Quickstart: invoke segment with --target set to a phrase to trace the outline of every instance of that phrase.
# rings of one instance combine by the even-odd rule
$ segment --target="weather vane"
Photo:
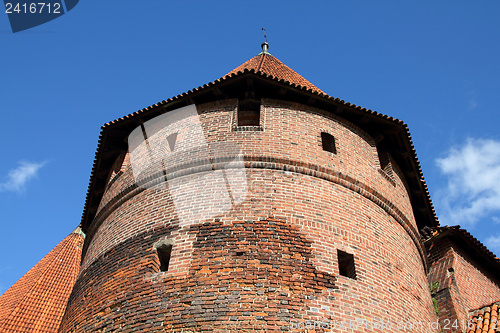
[[[265,31],[267,30],[264,28],[262,28],[263,33],[264,32],[265,41],[267,44],[267,37]]]

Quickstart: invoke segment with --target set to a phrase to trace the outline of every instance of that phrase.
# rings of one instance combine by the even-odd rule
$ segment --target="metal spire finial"
[[[261,54],[271,54],[268,52],[269,44],[267,42],[267,36],[265,32],[267,30],[264,28],[262,28],[262,30],[264,33],[265,42],[261,44],[262,50]]]

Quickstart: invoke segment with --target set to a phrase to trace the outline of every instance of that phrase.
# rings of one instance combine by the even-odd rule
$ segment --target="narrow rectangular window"
[[[336,146],[335,141],[335,139],[331,134],[324,132],[321,133],[322,144],[323,150],[336,154],[337,154]]]
[[[380,168],[386,172],[388,174],[390,174],[391,170],[391,166],[390,161],[389,154],[378,149],[378,155],[380,164]]]
[[[171,254],[172,249],[172,245],[170,244],[162,244],[156,248],[160,264],[160,271],[164,272],[168,271]]]
[[[338,250],[338,255],[339,271],[340,275],[348,277],[352,279],[356,279],[356,272],[355,268],[354,257],[353,255],[340,250]]]
[[[378,154],[380,165],[380,172],[387,180],[391,182],[393,186],[397,186],[394,180],[394,176],[393,167],[389,153],[388,153],[384,150],[383,150],[379,147],[377,147]]]

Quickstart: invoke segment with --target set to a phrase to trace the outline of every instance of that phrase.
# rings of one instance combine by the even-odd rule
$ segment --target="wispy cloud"
[[[47,162],[33,163],[34,162],[20,161],[18,167],[10,170],[8,174],[5,182],[0,183],[0,192],[9,191],[19,192],[23,192],[27,183],[32,179],[36,177],[39,171]]]
[[[477,139],[468,139],[463,146],[451,148],[444,157],[436,160],[437,165],[447,178],[447,187],[439,191],[436,202],[442,224],[454,225],[458,224],[472,226],[481,218],[490,217],[493,221],[495,218],[489,215],[500,213],[500,141]]]
[[[471,91],[468,95],[468,107],[469,111],[473,111],[477,108],[478,104],[477,99],[477,94],[473,91]]]
[[[487,247],[498,256],[499,254],[500,256],[500,234],[496,234],[498,235],[488,237],[485,242]]]

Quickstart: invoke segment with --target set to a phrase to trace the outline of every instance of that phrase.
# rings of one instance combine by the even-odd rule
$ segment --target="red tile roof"
[[[315,92],[327,95],[326,94],[303,77],[287,66],[275,57],[268,53],[261,52],[259,55],[255,56],[230,72],[226,76],[240,72],[244,72],[245,69],[250,71],[252,70],[257,73],[260,72],[264,73],[271,77],[279,80],[283,80],[289,84],[301,87],[305,87],[309,90],[310,89]]]
[[[500,276],[500,259],[483,244],[466,230],[461,228],[459,224],[455,226],[442,226],[428,229],[426,235],[422,235],[426,244],[431,244],[435,241],[443,237],[450,237],[455,240],[456,245],[457,244],[484,266],[485,269],[495,276]]]
[[[83,234],[78,227],[43,258],[0,297],[0,332],[57,332],[65,310],[67,302],[78,274],[80,266],[81,255],[84,239]]]
[[[500,332],[500,321],[499,314],[500,300],[490,305],[474,311],[470,313],[469,321],[467,331],[467,333],[491,333]]]

